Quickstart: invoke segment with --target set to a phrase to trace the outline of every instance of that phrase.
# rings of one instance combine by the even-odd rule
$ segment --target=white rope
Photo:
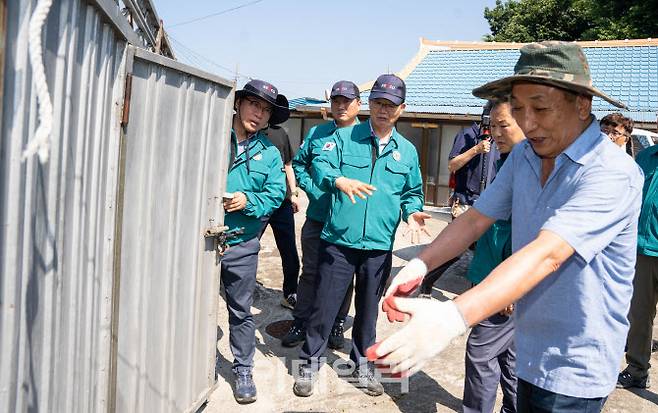
[[[36,131],[32,139],[27,145],[23,153],[23,160],[37,153],[41,163],[45,163],[48,159],[53,119],[53,109],[48,89],[42,55],[42,42],[41,35],[43,26],[49,12],[53,0],[39,0],[30,20],[28,37],[30,62],[32,67],[32,77],[37,94],[39,123]]]

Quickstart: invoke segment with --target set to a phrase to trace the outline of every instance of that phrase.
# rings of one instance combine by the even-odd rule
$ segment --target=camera
[[[491,127],[491,120],[490,113],[493,105],[489,102],[483,107],[480,123],[480,133],[478,137],[479,140],[491,139],[490,125]]]

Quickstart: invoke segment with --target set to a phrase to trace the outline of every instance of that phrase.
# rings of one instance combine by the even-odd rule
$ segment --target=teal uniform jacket
[[[309,131],[301,147],[292,161],[292,165],[296,178],[298,187],[304,190],[309,200],[309,204],[306,211],[306,216],[311,219],[320,222],[324,222],[328,215],[331,202],[331,194],[322,190],[315,185],[310,174],[313,158],[313,148],[324,143],[327,137],[331,136],[338,128],[334,120],[312,127]],[[357,118],[356,122],[359,123]]]
[[[405,222],[410,215],[423,209],[424,201],[421,176],[417,152],[414,146],[394,129],[389,142],[380,155],[378,155],[377,139],[372,133],[370,122],[365,122],[358,125],[339,129],[321,145],[314,147],[314,158],[312,168],[314,182],[321,189],[332,193],[332,204],[321,237],[326,241],[334,244],[362,250],[392,250],[395,232],[402,216]],[[335,188],[335,180],[342,176],[371,184],[378,189],[364,200],[357,198],[356,204],[352,204],[348,196]]]
[[[490,274],[489,273],[512,254],[511,241],[511,222],[507,220],[498,220],[487,230],[477,242],[475,251],[466,277],[475,284],[479,283]]]
[[[467,278],[476,285],[489,275],[489,273],[512,254],[511,237],[511,219],[509,220],[497,220],[480,238],[477,242],[473,257],[467,273]],[[496,165],[496,169],[499,170],[508,154],[504,154]]]
[[[238,228],[244,228],[244,233],[228,241],[228,245],[235,245],[258,236],[263,224],[260,218],[269,215],[281,205],[286,193],[286,180],[281,157],[278,149],[259,131],[251,140],[248,147],[249,159],[247,163],[246,150],[235,158],[233,165],[229,167],[227,182],[227,193],[241,192],[245,194],[247,199],[246,207],[242,210],[225,214],[225,224],[231,230]],[[232,131],[231,138],[231,145],[237,154],[237,138]]]
[[[636,157],[636,161],[643,171],[645,177],[643,189],[643,198],[641,211],[638,226],[638,247],[637,252],[644,255],[658,257],[658,145],[654,145],[640,152]]]

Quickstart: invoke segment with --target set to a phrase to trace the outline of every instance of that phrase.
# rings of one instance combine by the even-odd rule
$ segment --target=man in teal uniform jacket
[[[310,315],[315,297],[315,280],[317,272],[320,235],[328,215],[331,201],[331,194],[323,191],[312,182],[310,171],[313,159],[320,151],[325,138],[332,135],[339,128],[351,126],[359,123],[357,116],[360,109],[360,92],[355,83],[348,81],[339,81],[333,85],[330,96],[333,121],[312,127],[292,162],[298,185],[306,192],[309,202],[306,212],[306,220],[302,228],[301,241],[303,257],[303,267],[297,290],[297,302],[293,311],[294,322],[289,331],[281,340],[283,346],[292,347],[304,341],[307,321]],[[334,349],[342,348],[344,344],[343,328],[352,299],[353,283],[350,283],[329,336],[328,347]]]
[[[369,395],[376,396],[383,394],[383,387],[374,376],[372,368],[366,361],[365,350],[374,343],[379,302],[391,270],[394,235],[402,218],[416,234],[425,229],[424,220],[430,216],[423,212],[423,192],[417,152],[414,146],[395,130],[395,123],[403,111],[406,91],[404,81],[395,75],[382,75],[375,82],[369,96],[370,121],[348,128],[338,129],[319,149],[320,154],[313,161],[314,181],[321,189],[332,193],[332,205],[321,236],[318,273],[316,283],[316,299],[306,332],[306,338],[301,353],[302,363],[292,391],[302,397],[311,395],[331,328],[347,288],[354,276],[356,280],[355,317],[352,332],[352,348],[350,358],[355,367],[353,375],[357,387]]]
[[[618,375],[617,388],[627,388],[631,387],[644,388],[650,387],[649,372],[651,355],[653,323],[656,313],[656,305],[658,301],[658,145],[654,145],[640,152],[636,158],[637,164],[642,168],[645,178],[643,190],[643,197],[638,229],[637,258],[633,283],[634,289],[629,314],[630,329],[628,333],[626,359],[628,366]]]
[[[255,350],[255,323],[250,309],[253,301],[260,244],[258,236],[262,225],[261,218],[270,214],[281,205],[286,191],[285,176],[279,151],[267,139],[261,131],[269,124],[280,124],[289,118],[287,99],[270,84],[260,80],[252,80],[241,90],[236,92],[235,113],[232,126],[229,168],[227,180],[227,198],[224,202],[225,224],[231,230],[242,229],[242,233],[228,241],[229,247],[221,260],[221,280],[224,287],[229,316],[229,336],[231,350],[234,356],[233,369],[235,376],[234,396],[239,403],[250,403],[256,400],[256,388],[252,377],[253,361]]]

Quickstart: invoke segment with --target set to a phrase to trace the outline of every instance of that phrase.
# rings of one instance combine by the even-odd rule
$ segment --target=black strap
[[[233,167],[235,160],[236,156],[236,152],[237,140],[234,146],[234,143],[232,138],[230,141],[230,155],[229,166],[228,170],[231,170]]]

